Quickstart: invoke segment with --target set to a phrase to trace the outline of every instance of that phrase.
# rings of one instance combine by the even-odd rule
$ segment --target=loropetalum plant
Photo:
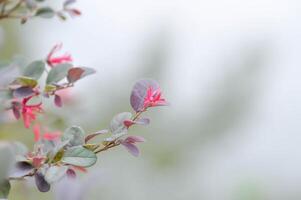
[[[35,143],[31,152],[24,148],[17,151],[16,162],[13,168],[0,183],[0,198],[6,198],[10,189],[10,181],[15,180],[22,180],[30,177],[34,178],[38,190],[42,192],[46,192],[50,190],[52,184],[60,180],[64,177],[75,178],[78,171],[83,172],[87,171],[87,168],[93,166],[97,161],[97,154],[118,146],[122,146],[135,156],[139,156],[139,150],[136,144],[146,141],[143,137],[139,136],[129,135],[129,129],[135,125],[146,125],[150,123],[149,119],[141,116],[151,107],[163,106],[168,105],[166,101],[161,95],[161,89],[156,81],[149,79],[140,80],[135,83],[130,96],[130,103],[134,112],[123,112],[114,116],[108,128],[88,134],[79,126],[72,126],[68,128],[62,133],[58,131],[53,132],[49,131],[47,127],[37,120],[37,115],[45,115],[44,99],[52,99],[57,107],[62,107],[64,101],[58,93],[58,91],[74,86],[79,80],[96,72],[91,68],[74,66],[72,58],[70,54],[59,54],[63,45],[59,44],[54,46],[45,59],[34,61],[25,67],[21,76],[17,77],[7,86],[6,91],[9,95],[7,100],[9,103],[8,109],[12,111],[16,119],[22,119],[25,127],[33,130]],[[106,135],[102,142],[96,143],[92,140],[99,135]],[[19,148],[20,144],[14,147]]]
[[[46,4],[52,1],[48,0],[0,0],[0,19],[10,19],[8,18],[16,19],[20,19],[21,23],[23,24],[29,20],[36,17],[45,18],[51,18],[56,16],[63,20],[67,20],[67,16],[73,17],[80,16],[81,14],[80,10],[72,7],[72,4],[75,3],[75,0],[65,0],[59,9],[56,9]]]
[[[129,112],[123,112],[115,115],[107,129],[101,130],[88,134],[79,126],[72,126],[66,129],[63,133],[60,131],[52,131],[39,117],[47,114],[43,103],[47,100],[52,100],[57,107],[62,107],[64,103],[64,99],[60,94],[61,91],[74,86],[81,79],[87,76],[95,73],[95,69],[74,65],[72,56],[68,53],[62,54],[60,52],[62,44],[55,45],[44,59],[34,61],[30,63],[22,69],[22,74],[16,77],[8,85],[0,87],[0,93],[1,107],[13,113],[14,117],[23,121],[24,127],[31,130],[34,136],[34,146],[30,152],[21,142],[15,142],[11,144],[0,142],[0,199],[7,199],[11,187],[10,182],[16,180],[24,180],[30,178],[34,178],[38,190],[42,192],[46,192],[50,190],[52,184],[60,180],[65,177],[70,178],[76,178],[77,172],[86,172],[88,167],[93,166],[97,161],[97,155],[114,147],[122,146],[135,156],[139,156],[139,150],[136,144],[146,141],[143,137],[139,136],[129,135],[129,129],[135,125],[149,125],[150,119],[141,116],[151,107],[164,106],[168,104],[165,99],[161,96],[161,89],[156,81],[149,79],[140,80],[135,83],[130,96],[130,103],[133,109],[133,113]],[[72,6],[75,0],[64,0],[60,9],[56,9],[48,6],[49,0],[0,0],[0,20],[9,18],[20,19],[22,24],[35,17],[50,18],[56,16],[65,21],[67,14],[72,17],[81,15],[80,11]],[[93,142],[94,138],[103,135],[104,139],[100,142]]]

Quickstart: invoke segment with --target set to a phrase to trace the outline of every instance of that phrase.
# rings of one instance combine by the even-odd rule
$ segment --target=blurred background
[[[117,199],[132,200],[184,200],[296,200],[301,199],[301,121],[301,81],[300,77],[301,51],[301,3],[297,0],[165,0],[161,1],[151,0],[80,0],[74,5],[84,13],[81,17],[63,22],[57,19],[47,20],[37,19],[20,26],[18,21],[2,21],[0,32],[0,58],[3,60],[22,55],[29,61],[45,57],[54,44],[62,42],[66,51],[72,54],[76,64],[96,68],[98,73],[81,81],[68,94],[68,101],[62,110],[50,105],[46,110],[49,114],[48,122],[53,128],[63,130],[70,125],[80,125],[88,132],[108,127],[111,118],[117,113],[130,110],[129,97],[131,89],[136,80],[147,77],[158,80],[162,88],[164,97],[172,104],[168,107],[156,108],[145,114],[152,119],[149,127],[133,128],[131,133],[144,136],[148,141],[140,145],[141,156],[136,158],[127,153],[122,147],[100,154],[98,164],[76,181],[66,184],[59,183],[50,193],[40,193],[30,182],[14,183],[10,199],[14,200],[35,199],[46,199],[67,200],[68,195],[74,195],[68,199],[81,200]],[[33,143],[32,133],[24,128],[22,122],[1,118],[0,140],[20,140],[31,147]],[[77,188],[72,190],[63,190],[67,186]]]

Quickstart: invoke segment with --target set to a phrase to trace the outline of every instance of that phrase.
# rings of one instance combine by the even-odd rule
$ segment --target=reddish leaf
[[[76,178],[76,172],[72,169],[69,168],[66,173],[68,178],[74,178],[72,179]]]
[[[63,104],[62,101],[61,97],[59,95],[55,95],[54,102],[56,106],[61,107],[62,107]]]
[[[86,143],[93,138],[99,135],[103,134],[108,133],[108,130],[102,130],[95,133],[91,134],[90,134],[85,137],[85,143]]]
[[[85,71],[85,70],[79,67],[74,67],[76,68],[71,68],[68,72],[67,78],[70,83],[73,83],[80,79],[82,75]]]
[[[70,15],[72,17],[80,16],[81,15],[81,11],[77,9],[70,9],[66,10]]]
[[[13,106],[12,109],[14,115],[16,119],[20,119],[20,112],[19,108],[18,108],[15,106]]]

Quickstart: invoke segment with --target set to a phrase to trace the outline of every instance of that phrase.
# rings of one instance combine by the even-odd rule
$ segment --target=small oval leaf
[[[34,94],[34,92],[32,88],[30,87],[22,87],[15,89],[13,92],[13,96],[16,98],[21,98],[28,97]]]
[[[50,189],[50,184],[46,181],[44,176],[41,172],[37,172],[34,177],[35,177],[35,181],[36,185],[40,192],[48,192]]]
[[[36,79],[39,79],[43,73],[45,69],[45,63],[42,61],[35,61],[31,63],[25,68],[23,75],[29,77]]]
[[[77,68],[71,68],[68,72],[67,78],[69,83],[73,83],[80,79],[82,75],[85,71],[81,68],[79,67],[75,67]]]
[[[58,107],[62,107],[63,104],[62,101],[61,97],[59,95],[55,95],[54,100],[55,105]]]
[[[62,137],[63,142],[64,141],[69,140],[69,144],[72,146],[75,146],[84,144],[85,133],[83,129],[81,127],[75,126],[71,126],[73,127],[68,128],[64,133]]]
[[[60,81],[66,77],[68,73],[68,70],[72,68],[72,65],[67,63],[62,63],[64,64],[59,64],[52,68],[51,69],[48,74],[46,82],[46,84],[56,83]]]
[[[48,7],[41,7],[43,8],[39,8],[36,13],[35,15],[43,18],[50,18],[54,17],[55,13],[55,12],[52,8]]]
[[[72,147],[66,150],[64,155],[61,161],[64,163],[76,166],[85,167],[89,167],[95,164],[97,160],[97,157],[95,153],[81,146],[74,146],[76,147]]]
[[[65,176],[68,169],[68,167],[66,166],[53,166],[49,168],[48,168],[47,172],[46,170],[45,179],[46,181],[51,184],[52,183],[56,182],[60,180]]]

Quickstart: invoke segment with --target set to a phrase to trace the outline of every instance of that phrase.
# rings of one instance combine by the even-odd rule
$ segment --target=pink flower
[[[161,92],[160,88],[153,90],[153,87],[149,86],[151,87],[148,87],[145,99],[144,100],[143,108],[145,109],[149,107],[162,106],[168,105],[167,101],[163,98],[161,98]]]
[[[58,64],[69,62],[72,62],[73,60],[70,54],[66,53],[63,55],[55,57],[54,54],[59,51],[61,50],[62,46],[62,44],[58,44],[54,46],[50,52],[47,57],[47,62],[49,66],[53,67]]]
[[[42,137],[42,138],[49,141],[53,141],[59,139],[61,135],[61,132],[57,131],[53,132],[44,132],[44,133]],[[33,129],[34,135],[35,136],[34,139],[35,142],[39,141],[41,138],[41,129],[39,124],[36,124]]]
[[[128,136],[126,139],[122,140],[121,139],[121,143],[132,155],[137,156],[139,156],[139,150],[135,144],[135,143],[140,142],[145,142],[145,139],[143,137],[139,136]]]
[[[31,124],[35,119],[36,121],[36,113],[41,113],[43,110],[41,106],[43,104],[41,103],[33,105],[27,105],[27,102],[34,96],[30,96],[32,97],[24,98],[22,101],[22,115],[24,123],[24,126],[27,128],[29,128]]]

